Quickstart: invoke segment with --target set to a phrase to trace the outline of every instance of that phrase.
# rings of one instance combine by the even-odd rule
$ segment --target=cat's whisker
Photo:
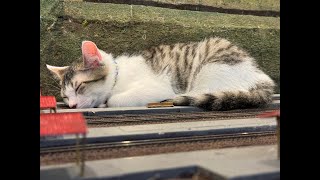
[[[60,87],[58,87],[52,84],[46,83],[44,83],[44,84],[57,89],[60,90]]]
[[[52,94],[56,96],[59,96],[60,94],[60,92],[56,90],[50,90],[50,89],[46,92],[50,92],[48,93]]]
[[[58,93],[61,92],[55,89],[49,89],[46,91]]]
[[[47,89],[48,91],[51,90],[55,91],[60,92],[60,88],[57,88],[52,86],[52,88],[49,88]]]
[[[49,78],[52,80],[53,80],[53,82],[59,86],[60,85],[57,79],[52,77]]]
[[[51,84],[44,83],[46,84],[45,85],[51,86],[49,87],[54,89],[55,89],[55,90],[60,92],[60,88]],[[50,90],[49,88],[48,90]]]
[[[86,99],[86,100],[81,102],[81,103],[78,104],[78,107],[82,108],[80,107],[85,107],[87,105],[91,105],[91,103],[92,103],[90,99]]]

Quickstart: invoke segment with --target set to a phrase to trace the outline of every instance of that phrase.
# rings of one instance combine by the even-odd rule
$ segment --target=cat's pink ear
[[[86,68],[94,68],[100,66],[102,62],[102,57],[96,45],[96,44],[91,41],[83,41],[82,44],[82,52],[84,64]]]

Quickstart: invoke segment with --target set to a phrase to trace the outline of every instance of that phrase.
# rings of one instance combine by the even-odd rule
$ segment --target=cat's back
[[[213,37],[211,38],[207,38],[199,42],[175,43],[177,44],[155,46],[143,51],[141,54],[145,60],[148,65],[157,73],[165,72],[171,72],[182,71],[186,73],[191,73],[192,69],[211,63],[234,65],[246,61],[255,61],[246,51],[242,49],[238,46],[231,42],[226,39],[217,37]]]
[[[234,43],[231,42],[226,39],[220,38],[208,38],[198,43],[198,52],[199,54],[198,59],[200,64],[204,64],[213,63],[231,65],[235,65],[242,62],[247,61],[253,61],[253,58],[244,50]]]

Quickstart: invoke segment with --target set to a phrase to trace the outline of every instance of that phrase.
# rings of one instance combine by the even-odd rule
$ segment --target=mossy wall
[[[280,93],[280,17],[266,17],[247,15],[235,15],[219,13],[178,10],[138,5],[133,5],[102,3],[94,3],[84,2],[77,0],[70,1],[47,0],[41,0],[41,16],[40,53],[41,61],[40,65],[41,73],[41,84],[43,94],[55,95],[60,100],[58,84],[46,68],[45,64],[60,66],[68,65],[81,55],[81,41],[86,40],[95,41],[99,48],[117,55],[124,53],[131,53],[139,51],[154,45],[193,41],[198,41],[211,36],[217,36],[226,38],[248,51],[257,61],[264,71],[274,79],[278,85],[275,92]]]

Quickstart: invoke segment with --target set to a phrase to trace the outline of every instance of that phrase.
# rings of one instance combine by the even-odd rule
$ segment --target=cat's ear
[[[56,77],[57,78],[60,80],[62,80],[63,77],[66,71],[69,66],[60,67],[48,65],[46,65],[47,67]]]
[[[96,44],[91,41],[83,41],[82,44],[82,53],[83,57],[84,65],[86,68],[94,68],[99,67],[102,63],[102,57],[96,45]]]

